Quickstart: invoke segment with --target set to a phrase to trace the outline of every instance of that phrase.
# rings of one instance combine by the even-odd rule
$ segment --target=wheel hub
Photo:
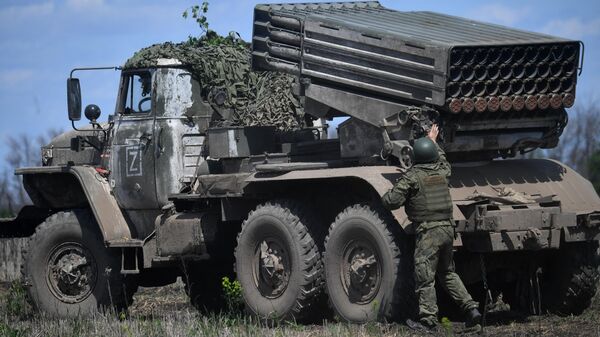
[[[95,262],[92,256],[84,247],[77,243],[65,243],[53,249],[50,255],[48,263],[47,282],[52,293],[60,300],[67,303],[78,303],[86,299],[93,290],[96,281]]]
[[[258,248],[255,271],[255,283],[262,295],[268,298],[275,298],[280,296],[285,290],[289,282],[290,270],[288,254],[283,245],[277,239],[269,239],[261,242]]]
[[[374,299],[378,291],[381,281],[381,270],[376,253],[369,243],[354,241],[347,245],[344,251],[344,258],[341,271],[343,287],[346,293],[352,302],[361,304],[368,303]]]

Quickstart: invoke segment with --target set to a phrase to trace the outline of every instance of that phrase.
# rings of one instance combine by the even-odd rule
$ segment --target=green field
[[[203,316],[189,305],[181,283],[166,287],[141,289],[136,295],[128,316],[114,314],[65,320],[45,317],[37,313],[33,313],[22,297],[18,287],[9,288],[9,285],[2,285],[0,292],[0,336],[18,337],[23,336],[49,336],[72,337],[78,336],[127,337],[204,336],[279,336],[283,337],[338,336],[420,336],[400,324],[369,324],[359,325],[325,321],[319,324],[307,325],[284,323],[274,326],[239,315],[223,315]],[[600,336],[600,301],[597,296],[592,307],[579,317],[561,317],[548,315],[527,317],[508,311],[497,311],[488,316],[488,325],[485,329],[485,336]],[[442,335],[453,335],[478,336],[477,332],[465,332],[462,322],[449,322],[444,325]]]

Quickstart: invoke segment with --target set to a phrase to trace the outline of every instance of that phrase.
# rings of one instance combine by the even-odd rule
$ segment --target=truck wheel
[[[120,274],[120,254],[105,247],[96,223],[87,210],[78,210],[69,212],[60,212],[51,216],[37,228],[30,240],[28,249],[23,251],[24,264],[22,268],[23,279],[27,286],[28,295],[34,307],[53,316],[66,317],[75,317],[82,314],[87,314],[111,308],[118,310],[125,309],[131,303],[133,295],[137,287],[135,283]]]
[[[242,225],[235,254],[236,264],[236,274],[242,288],[243,297],[247,312],[259,317],[276,320],[285,319],[302,320],[310,317],[310,312],[316,304],[323,287],[322,262],[312,227],[317,224],[304,205],[291,201],[275,201],[261,205],[251,212]]]
[[[552,264],[544,270],[544,282],[542,286],[542,300],[546,309],[550,312],[564,316],[580,314],[591,305],[592,299],[596,293],[598,283],[600,276],[597,265],[594,260],[596,245],[584,244],[576,244],[560,250],[557,259],[552,261]]]
[[[386,221],[384,216],[369,205],[357,204],[344,209],[337,217],[331,226],[325,245],[325,268],[326,288],[333,308],[339,317],[346,321],[360,323],[393,318],[392,312],[400,296],[401,281],[398,277],[400,268],[400,247],[397,236],[393,234],[395,230],[393,221]]]

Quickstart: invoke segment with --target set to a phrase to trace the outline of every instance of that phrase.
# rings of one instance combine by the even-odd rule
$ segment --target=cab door
[[[117,104],[117,114],[115,120],[110,162],[111,178],[111,185],[116,198],[122,208],[128,210],[146,210],[158,208],[156,193],[155,158],[155,137],[154,133],[155,119],[153,92],[153,71],[138,71],[124,72],[121,79],[120,92]]]

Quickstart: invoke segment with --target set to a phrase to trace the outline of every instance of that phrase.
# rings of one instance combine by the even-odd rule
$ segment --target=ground
[[[274,336],[296,337],[329,336],[420,336],[400,324],[370,324],[360,325],[331,322],[309,325],[285,323],[273,328],[263,322],[254,322],[246,317],[232,317],[228,315],[203,316],[189,305],[181,282],[170,286],[161,288],[142,288],[136,295],[128,316],[115,314],[67,320],[51,319],[30,311],[21,301],[18,287],[9,288],[7,284],[0,285],[0,336],[74,336],[138,337],[165,336]],[[595,298],[593,305],[579,317],[561,317],[549,315],[527,317],[510,311],[499,311],[488,315],[488,325],[485,329],[484,336],[591,336],[600,337],[600,295]],[[477,332],[466,332],[461,322],[446,323],[440,335],[479,336]]]

